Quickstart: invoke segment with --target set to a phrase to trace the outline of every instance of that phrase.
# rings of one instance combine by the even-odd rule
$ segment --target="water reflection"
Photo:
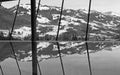
[[[24,58],[22,57],[28,56],[27,51],[28,53],[31,49],[31,43],[27,42],[14,42],[12,43],[16,54],[18,60]],[[10,57],[13,58],[14,58],[13,53],[12,55],[12,50],[11,46],[9,42],[0,42],[0,61],[6,60],[5,59]]]
[[[88,45],[91,61],[93,75],[119,75],[120,64],[119,63],[120,52],[119,48],[120,48],[119,42],[88,42]],[[86,52],[87,54],[85,42],[59,42],[61,55],[62,57],[66,75],[81,75],[79,74],[85,75],[89,75],[89,73],[87,57]],[[55,42],[38,42],[37,48],[38,56],[38,60],[41,67],[42,74],[45,75],[62,75],[62,73],[59,56],[57,45]],[[29,42],[13,42],[13,45],[15,50],[15,54],[17,57],[18,62],[19,60],[20,67],[22,71],[22,74],[27,75],[32,75],[32,66],[31,62],[32,58],[31,43]],[[9,42],[0,42],[0,59],[1,63],[0,63],[3,68],[4,72],[5,70],[5,75],[15,75],[19,73],[17,69],[14,57],[11,51],[11,47]],[[15,74],[14,72],[15,70]]]
[[[37,49],[38,49],[37,53],[38,51],[38,60],[41,61],[45,59],[55,58],[59,57],[58,52],[57,46],[56,42],[38,42]],[[85,42],[59,42],[61,52],[62,56],[70,55],[75,54],[86,54],[86,47]],[[31,56],[32,56],[31,46],[31,42],[13,42],[14,50],[15,48],[15,53],[17,57],[18,60],[21,61],[30,61],[32,60]],[[112,47],[118,46],[119,44],[119,42],[88,42],[88,46],[89,50],[90,53],[94,53],[99,51],[104,50],[112,51]],[[14,58],[14,56],[12,54],[12,49],[9,42],[0,42],[0,61],[2,61],[9,57]]]

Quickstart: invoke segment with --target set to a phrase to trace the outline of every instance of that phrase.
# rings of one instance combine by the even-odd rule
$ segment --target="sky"
[[[92,10],[95,10],[103,12],[104,10],[104,12],[111,11],[115,12],[120,13],[120,0],[92,0]],[[64,8],[77,9],[84,9],[88,10],[88,8],[89,0],[65,0],[64,7]],[[61,4],[62,0],[42,0],[42,3],[41,4],[45,5],[43,4],[47,5],[56,6],[61,6]],[[2,4],[6,7],[10,7],[13,6],[17,4],[18,0],[10,2],[5,2]],[[30,0],[21,0],[21,3],[30,3]]]

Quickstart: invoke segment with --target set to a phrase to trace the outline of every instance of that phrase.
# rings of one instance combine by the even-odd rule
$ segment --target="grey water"
[[[90,59],[91,61],[92,71],[93,75],[119,75],[120,73],[120,59],[119,61],[120,55],[120,45],[117,43],[90,43],[89,46]],[[61,50],[62,57],[65,70],[66,75],[89,75],[89,70],[87,56],[86,49],[84,48],[84,44],[82,44],[78,42],[78,46],[77,43],[71,44],[71,48],[67,48],[67,46],[69,43],[66,43],[66,45],[61,44],[60,46],[63,47],[63,46],[66,47],[65,49]],[[53,46],[56,44],[54,43],[49,43],[51,44],[47,47],[41,48],[42,49],[37,51],[39,51],[38,54],[39,59],[40,59],[40,55],[42,58],[43,59],[39,60],[40,68],[41,66],[42,75],[62,75],[62,71],[60,63],[60,59],[59,59],[57,51],[53,49]],[[0,62],[1,60],[0,64],[2,67],[3,71],[5,75],[19,75],[19,72],[17,68],[15,60],[13,56],[10,51],[11,47],[10,49],[9,43],[2,43],[4,42],[0,43]],[[20,61],[23,59],[30,56],[29,51],[30,53],[31,48],[31,44],[26,42],[22,43],[14,43],[15,50],[19,63],[21,69],[22,75],[32,75],[32,67],[31,60],[27,61]],[[1,72],[0,70],[0,75],[2,75]],[[25,52],[23,51],[24,49],[25,51]],[[39,70],[38,73],[39,75]],[[78,49],[79,47],[79,51]]]

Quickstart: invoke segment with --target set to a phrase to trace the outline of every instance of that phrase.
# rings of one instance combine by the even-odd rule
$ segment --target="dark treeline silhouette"
[[[62,41],[79,41],[77,40],[81,41],[85,40],[85,35],[80,35],[75,32],[66,32],[60,35],[59,36],[59,40]],[[103,36],[96,35],[92,36],[89,36],[89,39],[87,40],[92,41],[100,41],[111,40],[115,40],[119,41],[120,39],[120,35],[115,35],[112,37],[108,37],[110,38]],[[37,32],[37,40],[47,41],[54,40],[55,40],[55,36],[46,34],[45,36],[39,36],[40,33]],[[21,38],[19,37],[20,38],[12,37],[12,40],[31,40],[31,35],[27,36],[23,38]],[[0,32],[0,40],[9,40],[10,37],[9,36],[5,36],[4,32]]]

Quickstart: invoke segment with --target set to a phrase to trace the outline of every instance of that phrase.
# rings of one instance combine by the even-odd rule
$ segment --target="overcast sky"
[[[112,11],[120,13],[120,0],[92,0],[92,8],[93,10],[104,11]],[[88,4],[89,0],[65,0],[64,8],[80,9],[82,8],[83,9],[88,9]],[[42,0],[42,4],[50,5],[55,6],[60,6],[61,5],[61,1],[63,0]],[[16,4],[18,0],[16,1],[3,3],[4,6],[9,7],[10,7]],[[26,3],[30,2],[30,0],[21,0],[22,3]]]

